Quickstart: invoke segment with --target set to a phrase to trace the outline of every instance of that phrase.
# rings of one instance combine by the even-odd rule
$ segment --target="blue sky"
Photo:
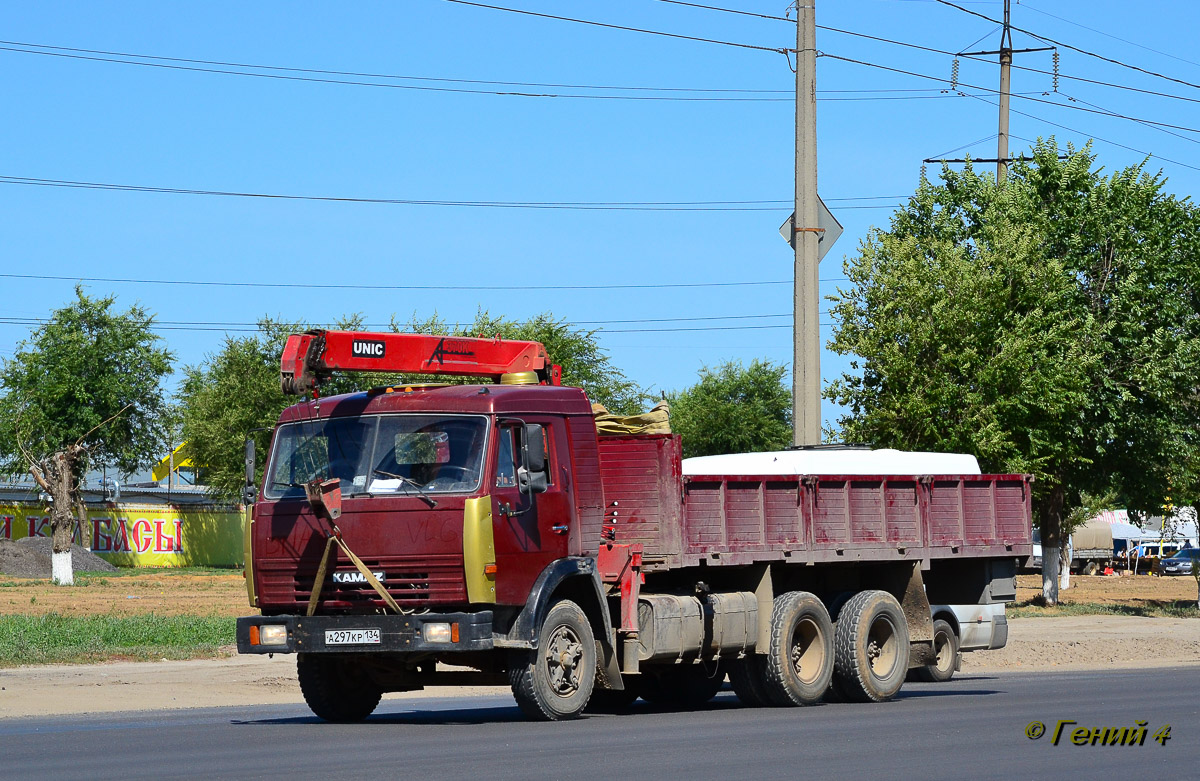
[[[438,314],[451,322],[472,320],[478,308],[517,319],[544,312],[597,328],[617,367],[653,391],[687,387],[701,367],[730,359],[791,361],[791,251],[778,235],[793,190],[793,76],[783,55],[774,52],[596,27],[433,0],[352,3],[6,3],[0,56],[6,121],[0,124],[0,176],[200,190],[376,199],[520,202],[621,202],[773,201],[750,210],[657,211],[490,208],[241,198],[21,185],[0,179],[0,273],[57,276],[63,280],[1,278],[0,357],[10,357],[34,319],[69,301],[76,278],[363,285],[366,289],[294,289],[87,282],[92,294],[115,293],[122,307],[139,301],[172,327],[161,332],[181,364],[196,364],[230,332],[265,315],[324,323],[353,312],[376,324]],[[837,288],[842,258],[916,186],[923,157],[995,156],[997,66],[962,59],[959,96],[947,84],[833,59],[836,55],[947,80],[952,57],[819,29],[818,112],[820,191],[846,231],[821,266],[823,296]],[[1112,171],[1153,153],[1176,194],[1196,191],[1195,133],[1087,113],[1085,107],[1183,127],[1200,127],[1199,104],[1063,78],[1055,94],[1048,74],[1015,70],[1014,90],[1012,134],[1025,140],[1055,134],[1062,144],[1095,138],[1101,164]],[[1193,4],[1155,0],[1139,3],[1038,0],[1013,6],[1013,23],[1040,35],[1183,81],[1200,83],[1192,42],[1199,15]],[[795,46],[794,25],[652,0],[494,0],[496,5],[769,48]],[[996,24],[927,0],[846,0],[817,3],[820,25],[954,52],[997,48]],[[1062,74],[1198,99],[1200,90],[1061,48]],[[111,55],[43,47],[406,77],[399,79],[255,69],[252,73],[392,85],[383,87],[203,72],[246,68],[144,59],[169,68],[113,63]],[[788,9],[784,0],[727,0],[726,7],[777,17]],[[597,284],[763,283],[719,287],[594,289]],[[504,286],[511,290],[384,290],[382,286]],[[482,85],[450,79],[611,87],[606,89]],[[1051,54],[1017,54],[1017,66],[1050,71]],[[847,368],[843,359],[825,352],[822,372],[827,381]],[[1002,2],[963,2],[965,8],[997,19]],[[558,98],[484,94],[397,87],[555,94]],[[615,87],[685,88],[736,92],[660,92]],[[577,99],[577,94],[649,97],[655,100]],[[1016,32],[1016,48],[1046,45]]]

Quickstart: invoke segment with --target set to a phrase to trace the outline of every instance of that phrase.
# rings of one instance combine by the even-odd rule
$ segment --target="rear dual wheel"
[[[829,687],[834,671],[834,628],[828,612],[819,598],[809,592],[788,592],[774,599],[771,620],[771,635],[766,654],[754,654],[736,662],[730,672],[730,679],[736,693],[745,704],[752,706],[794,706],[815,704],[820,701]]]
[[[856,593],[841,609],[834,634],[835,688],[839,697],[851,701],[886,701],[899,692],[907,673],[910,653],[908,628],[901,606],[890,593],[872,590]]]

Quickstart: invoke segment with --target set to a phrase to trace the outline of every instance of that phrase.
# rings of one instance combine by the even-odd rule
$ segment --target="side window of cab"
[[[498,428],[497,462],[495,488],[510,488],[518,485],[517,471],[521,464],[521,454],[524,443],[523,428],[518,424],[505,424]],[[544,434],[543,440],[547,479],[548,484],[554,484],[554,473],[551,467],[551,427],[542,423]]]
[[[517,433],[517,426],[507,425],[498,428],[498,455],[495,486],[499,488],[510,488],[517,486],[517,459],[518,449],[516,445]]]

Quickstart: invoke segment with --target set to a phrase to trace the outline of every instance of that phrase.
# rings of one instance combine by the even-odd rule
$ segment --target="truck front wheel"
[[[522,712],[531,719],[548,721],[574,719],[582,714],[594,688],[597,659],[595,638],[586,616],[576,603],[562,599],[550,609],[541,627],[537,650],[514,653],[510,663],[509,677],[514,697]]]
[[[321,653],[298,653],[297,658],[297,668],[299,684],[305,700],[315,715],[326,721],[343,723],[362,721],[374,711],[381,699],[382,690],[355,668],[349,659],[337,655]]]
[[[872,590],[858,593],[847,602],[840,612],[834,636],[835,673],[839,692],[852,701],[886,701],[899,692],[907,673],[910,653],[908,628],[901,606],[890,593]]]

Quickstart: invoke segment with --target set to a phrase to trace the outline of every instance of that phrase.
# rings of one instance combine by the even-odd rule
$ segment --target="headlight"
[[[423,636],[426,642],[433,643],[449,643],[452,641],[451,632],[451,625],[448,623],[427,623],[423,625]]]
[[[287,629],[286,625],[263,625],[259,627],[259,637],[261,645],[286,645],[287,641]]]

